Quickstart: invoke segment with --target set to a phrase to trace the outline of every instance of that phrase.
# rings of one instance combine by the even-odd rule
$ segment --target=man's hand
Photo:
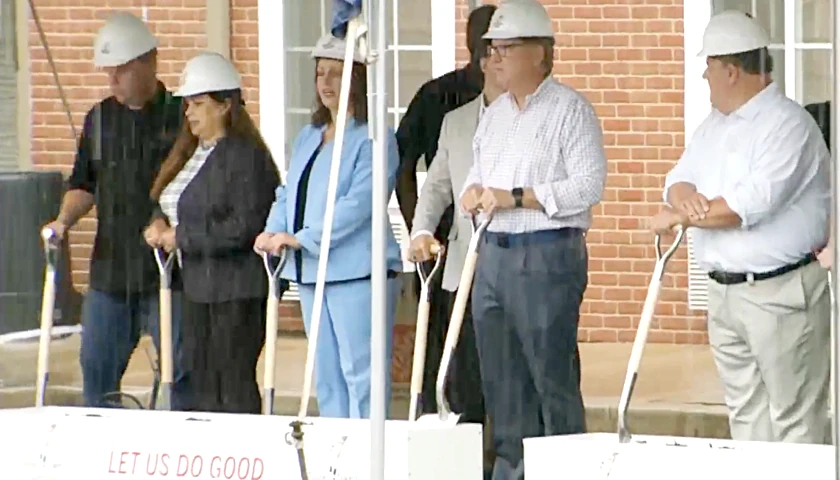
[[[153,248],[158,248],[162,246],[162,242],[161,238],[163,234],[169,227],[162,219],[155,219],[144,231],[144,239],[149,246]]]
[[[430,260],[440,249],[440,243],[431,235],[423,233],[412,239],[409,248],[409,260],[416,263]]]
[[[695,220],[704,220],[710,208],[708,199],[699,192],[695,192],[682,199],[675,207],[677,210]]]
[[[175,229],[170,227],[160,233],[158,246],[163,248],[167,253],[171,253],[177,249],[176,237],[176,233]]]
[[[47,224],[42,228],[49,229],[53,231],[55,235],[55,239],[58,241],[64,240],[69,226],[62,221],[58,219],[56,219]]]
[[[667,207],[654,216],[649,221],[650,228],[658,235],[672,233],[674,228],[679,225],[687,226],[689,221],[688,216],[681,212],[671,208]]]
[[[473,184],[467,188],[460,200],[460,207],[462,211],[474,215],[478,214],[478,211],[481,205],[480,201],[484,188],[477,184]]]
[[[485,188],[479,200],[481,210],[485,215],[490,216],[497,210],[505,210],[515,208],[515,200],[511,191],[494,188]]]

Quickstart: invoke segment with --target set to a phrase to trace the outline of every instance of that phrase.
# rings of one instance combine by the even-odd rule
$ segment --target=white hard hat
[[[488,31],[481,37],[488,40],[499,39],[530,38],[554,38],[554,30],[551,19],[542,4],[536,0],[504,0],[495,11],[491,19]]]
[[[317,42],[312,52],[312,58],[322,58],[343,61],[345,57],[346,40],[335,37],[328,33],[320,38]],[[353,61],[359,63],[365,63],[365,58],[359,48],[355,48]]]
[[[94,43],[94,63],[96,67],[114,67],[123,65],[157,48],[159,43],[143,21],[129,12],[118,11],[111,14],[107,19],[105,25],[100,28]]]
[[[208,93],[231,90],[241,89],[241,77],[231,62],[220,54],[213,52],[202,52],[188,61],[181,76],[180,88],[173,95],[181,97],[188,97]]]
[[[711,18],[704,32],[702,49],[697,55],[701,57],[707,57],[736,54],[755,50],[766,47],[771,43],[769,36],[762,26],[752,17],[740,11],[734,10],[728,10],[716,15]]]

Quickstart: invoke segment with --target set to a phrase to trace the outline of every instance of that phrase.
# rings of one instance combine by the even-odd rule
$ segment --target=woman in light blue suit
[[[372,145],[368,137],[366,75],[363,59],[357,56],[353,64],[348,115],[343,144],[315,365],[315,387],[321,416],[345,418],[369,418],[371,351],[371,255],[386,255],[388,268],[387,299],[388,333],[386,371],[390,372],[392,332],[399,290],[397,274],[402,268],[399,247],[390,228],[386,252],[372,252]],[[305,327],[309,334],[327,193],[332,158],[345,46],[344,41],[328,35],[319,40],[313,53],[316,63],[316,108],[310,124],[304,127],[294,142],[285,186],[279,187],[264,232],[255,240],[257,249],[278,255],[286,247],[291,254],[281,276],[298,284]],[[395,135],[390,132],[388,148],[388,173],[389,191],[393,192],[399,160]],[[390,399],[390,380],[386,386],[386,393]]]

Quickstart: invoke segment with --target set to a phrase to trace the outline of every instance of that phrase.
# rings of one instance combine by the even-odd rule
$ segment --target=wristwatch
[[[523,198],[523,189],[518,187],[513,189],[512,188],[511,192],[515,202],[515,208],[522,208],[523,204],[522,202]]]

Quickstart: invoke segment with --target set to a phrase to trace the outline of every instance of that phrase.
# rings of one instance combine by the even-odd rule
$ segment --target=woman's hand
[[[167,253],[171,253],[177,249],[176,237],[176,233],[174,228],[168,228],[160,234],[160,245]]]
[[[151,248],[159,248],[162,246],[161,239],[162,234],[169,228],[164,221],[160,219],[156,219],[146,228],[143,235],[146,242]]]
[[[300,245],[295,237],[286,233],[274,233],[262,232],[255,241],[254,250],[260,253],[264,252],[273,255],[280,255],[284,248],[300,249]]]
[[[267,253],[270,246],[270,241],[276,234],[268,232],[262,232],[256,237],[253,248],[256,253],[260,254]]]

